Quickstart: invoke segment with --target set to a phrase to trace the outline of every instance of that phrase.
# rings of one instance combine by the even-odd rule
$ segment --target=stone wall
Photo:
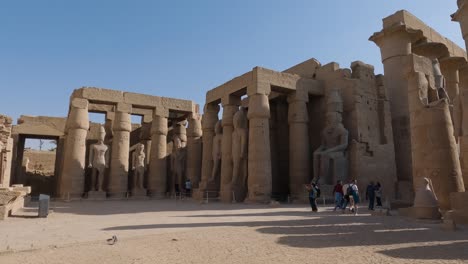
[[[9,117],[4,115],[0,115],[0,187],[10,187],[10,176],[11,169],[12,155],[13,141],[11,137],[12,119]]]

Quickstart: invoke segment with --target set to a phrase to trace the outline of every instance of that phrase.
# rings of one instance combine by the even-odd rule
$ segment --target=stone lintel
[[[207,92],[206,97],[206,103],[219,103],[222,97],[226,94],[233,94],[241,96],[244,94],[239,94],[239,92],[248,86],[252,84],[252,71],[250,71],[229,81]]]

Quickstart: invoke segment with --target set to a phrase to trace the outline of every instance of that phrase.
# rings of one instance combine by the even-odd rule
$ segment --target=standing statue
[[[184,142],[179,134],[175,134],[173,137],[173,151],[171,157],[171,166],[173,175],[175,191],[177,193],[181,192],[180,191],[181,182],[183,181],[184,177],[185,167],[185,163],[186,157],[185,152],[186,142]]]
[[[233,116],[233,122],[234,130],[232,134],[232,149],[233,171],[232,180],[231,184],[234,186],[239,184],[241,188],[246,185],[247,175],[247,165],[248,143],[248,121],[245,107],[241,107]]]
[[[318,182],[320,178],[325,177],[327,182],[332,182],[337,179],[328,179],[328,176],[333,173],[330,169],[330,162],[338,158],[341,158],[348,145],[348,132],[343,126],[341,113],[343,108],[342,105],[342,100],[337,90],[330,92],[327,104],[328,110],[327,108],[326,119],[327,124],[322,132],[321,137],[321,144],[319,148],[313,152],[313,157],[314,181]]]
[[[213,161],[212,176],[211,174],[210,182],[215,182],[216,176],[217,176],[219,172],[221,167],[222,147],[222,120],[220,120],[216,123],[215,128],[215,135],[213,139],[212,155]]]
[[[104,141],[106,133],[104,128],[102,125],[100,128],[98,143],[92,144],[90,148],[89,159],[89,163],[88,168],[92,168],[91,183],[91,191],[96,191],[103,192],[103,185],[104,175],[105,169],[109,167],[108,164],[109,157],[108,152],[108,146],[104,144]]]
[[[137,146],[135,151],[132,156],[132,170],[134,171],[133,178],[133,188],[134,190],[138,189],[140,190],[144,189],[143,185],[145,169],[145,161],[146,155],[144,151],[145,147],[143,144],[139,143]]]
[[[437,92],[438,100],[446,98],[450,104],[450,99],[446,90],[445,79],[441,72],[440,65],[438,59],[433,59],[432,62],[433,72],[435,83],[435,87]]]

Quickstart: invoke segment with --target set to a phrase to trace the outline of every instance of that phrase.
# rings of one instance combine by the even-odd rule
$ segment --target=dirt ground
[[[273,208],[267,205],[225,204],[216,203],[202,204],[194,201],[148,200],[149,201],[54,202],[51,207],[53,211],[48,218],[34,218],[37,211],[33,204],[16,217],[0,222],[0,264],[20,263],[24,264],[83,263],[115,264],[150,263],[318,263],[468,263],[468,228],[464,227],[455,232],[442,231],[439,222],[415,221],[396,216],[372,216],[364,210],[357,216],[335,212],[328,208],[321,207],[319,213],[312,213],[306,205],[282,205]],[[106,240],[114,235],[119,239],[114,245],[108,245]]]

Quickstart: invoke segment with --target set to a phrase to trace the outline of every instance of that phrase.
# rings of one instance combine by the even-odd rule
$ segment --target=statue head
[[[326,122],[328,127],[335,127],[342,123],[342,117],[340,113],[336,112],[328,112],[326,115]]]
[[[242,107],[234,114],[233,119],[233,123],[234,129],[239,128],[247,128],[248,126],[248,122],[247,118],[246,109],[245,107]]]
[[[142,144],[140,143],[138,148],[140,153],[144,152],[145,147],[144,144]]]
[[[99,133],[98,142],[102,142],[101,143],[104,141],[106,134],[104,126],[101,125],[100,128]]]

